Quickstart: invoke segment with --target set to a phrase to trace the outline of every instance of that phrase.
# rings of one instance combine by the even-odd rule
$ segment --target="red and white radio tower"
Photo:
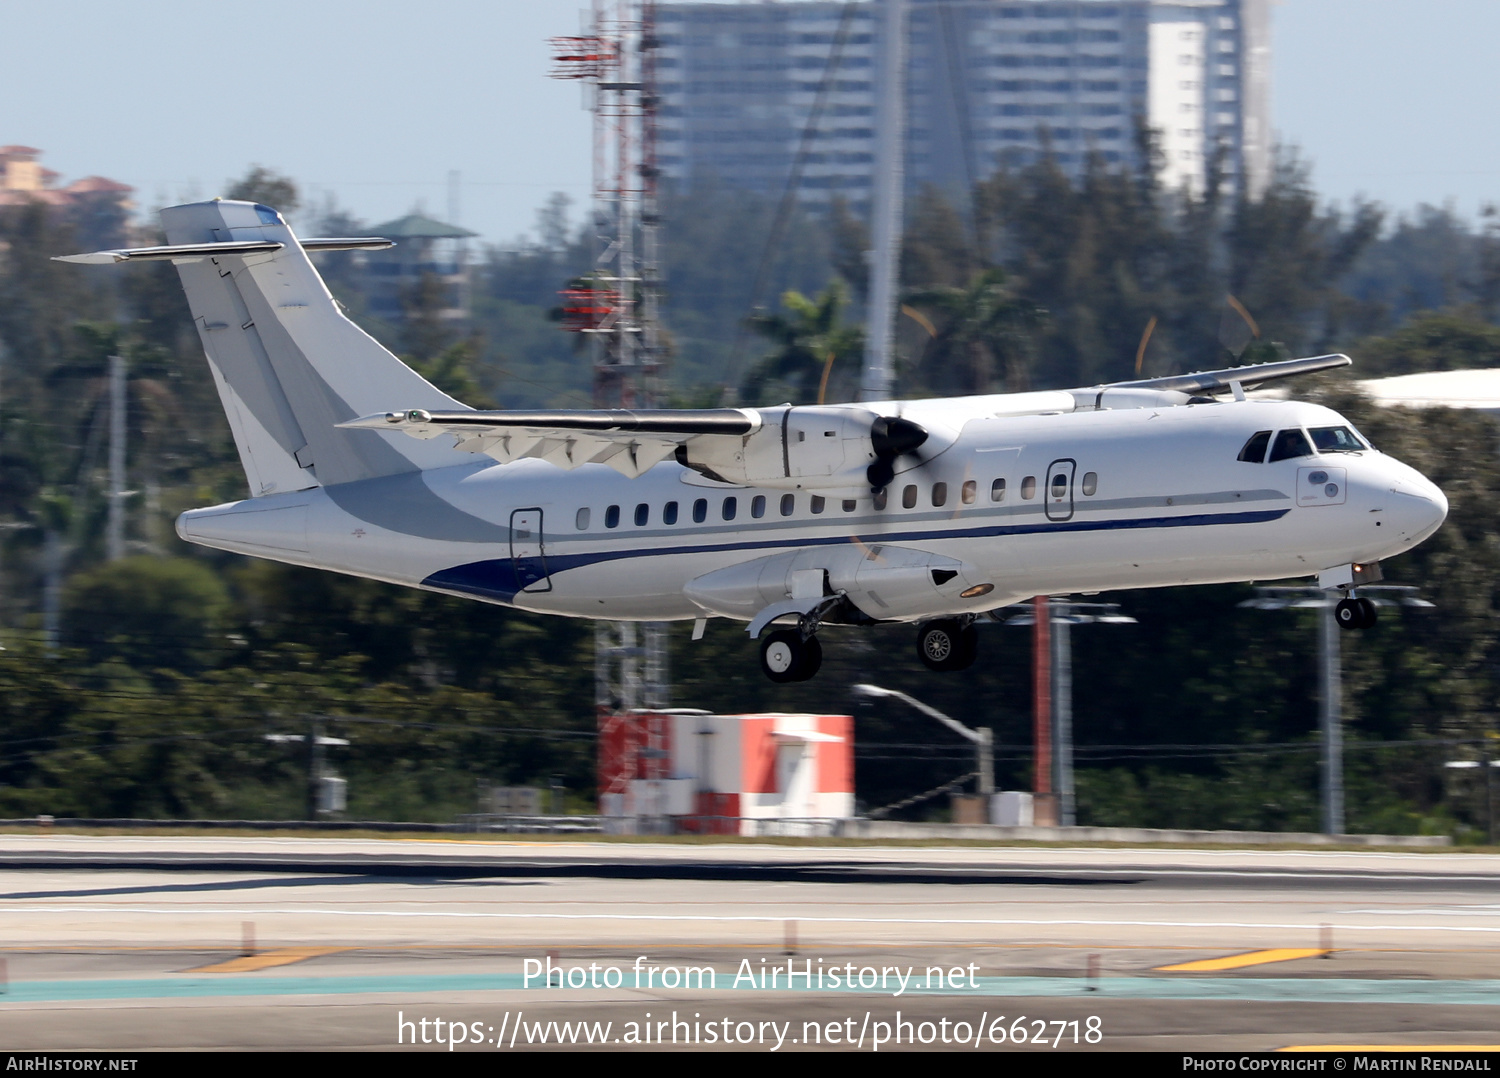
[[[553,77],[583,81],[593,116],[593,200],[591,220],[597,240],[594,269],[562,291],[563,328],[589,336],[593,361],[593,402],[599,408],[654,406],[662,354],[659,326],[658,171],[656,152],[656,0],[593,0],[589,24],[581,36],[553,38]],[[669,707],[666,624],[625,622],[596,622],[596,701],[603,732],[633,710]]]
[[[594,269],[563,292],[564,329],[590,335],[593,343],[595,407],[652,406],[660,362],[656,122],[657,118],[655,0],[593,0],[592,24],[583,36],[554,38],[552,77],[584,81],[593,115],[593,224],[598,242]]]

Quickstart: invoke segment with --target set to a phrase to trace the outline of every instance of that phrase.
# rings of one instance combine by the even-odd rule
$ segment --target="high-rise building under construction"
[[[909,0],[906,46],[906,180],[908,193],[927,183],[957,193],[1005,163],[1022,165],[1049,151],[1062,168],[1076,175],[1092,152],[1113,164],[1138,162],[1140,124],[1154,130],[1163,183],[1199,191],[1216,156],[1227,185],[1256,194],[1270,174],[1269,83],[1269,0]],[[800,198],[817,203],[841,195],[857,205],[869,201],[875,160],[876,80],[883,49],[878,3],[819,0],[736,3],[662,3],[658,9],[659,165],[665,177],[682,184],[713,176],[727,183],[780,193],[794,173]]]

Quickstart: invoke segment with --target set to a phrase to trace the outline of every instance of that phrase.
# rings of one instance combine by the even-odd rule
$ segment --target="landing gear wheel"
[[[821,665],[822,649],[817,637],[811,637],[804,641],[798,630],[779,630],[766,636],[761,645],[761,662],[763,670],[770,680],[777,683],[788,683],[808,680],[816,674]]]
[[[1378,619],[1377,609],[1371,600],[1364,598],[1344,598],[1335,605],[1335,619],[1341,628],[1348,630],[1373,628]]]
[[[918,656],[929,669],[941,672],[950,672],[965,669],[974,663],[977,653],[977,629],[972,625],[962,625],[958,620],[942,619],[923,624],[919,629],[917,641]]]

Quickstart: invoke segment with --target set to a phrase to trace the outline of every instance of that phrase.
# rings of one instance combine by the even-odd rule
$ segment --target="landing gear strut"
[[[800,629],[777,630],[766,635],[761,644],[761,664],[764,672],[771,681],[779,683],[789,683],[809,680],[818,672],[822,659],[822,648],[816,636],[808,636],[805,640]]]
[[[954,619],[941,619],[925,623],[919,627],[917,642],[918,657],[930,669],[941,672],[960,671],[972,665],[977,655],[978,632],[973,623]]]
[[[1373,628],[1377,621],[1377,611],[1373,602],[1365,598],[1344,598],[1335,605],[1335,619],[1341,628],[1348,630]]]

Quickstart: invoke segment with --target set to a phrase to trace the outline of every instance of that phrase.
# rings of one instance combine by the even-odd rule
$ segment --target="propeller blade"
[[[900,417],[882,416],[872,421],[870,437],[876,459],[867,470],[867,478],[873,490],[883,489],[895,478],[895,459],[906,453],[914,452],[928,440],[929,432],[918,424]]]
[[[914,451],[926,442],[929,436],[927,430],[915,422],[898,417],[881,416],[875,419],[871,427],[871,441],[877,457],[893,459],[900,455]]]

